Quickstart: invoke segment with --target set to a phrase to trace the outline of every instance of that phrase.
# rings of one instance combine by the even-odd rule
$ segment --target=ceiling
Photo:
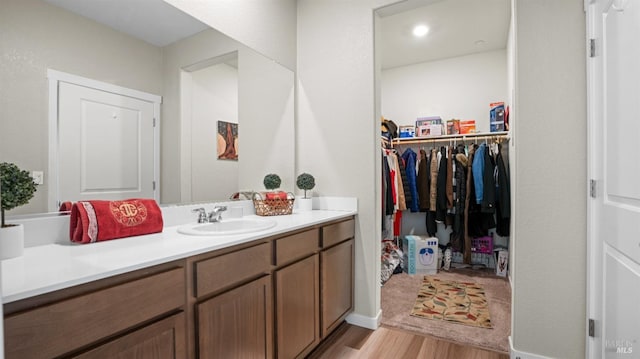
[[[381,35],[377,42],[382,54],[382,68],[385,69],[440,59],[505,48],[510,18],[509,0],[407,0],[398,4],[379,9],[377,13],[381,16]],[[49,3],[56,5],[131,35],[154,45],[161,47],[209,28],[204,24],[161,0],[43,0]],[[430,29],[429,34],[422,38],[415,38],[412,34],[412,27],[419,23],[427,25]]]
[[[381,49],[383,69],[391,68],[429,61],[506,48],[510,17],[510,0],[410,0],[404,3],[383,8],[377,11],[381,18],[381,35],[377,42]],[[426,37],[416,38],[411,32],[416,24],[426,24],[430,30]]]
[[[162,47],[179,40],[209,28],[210,27],[161,0],[43,0],[49,3],[63,8],[133,36],[156,46]]]

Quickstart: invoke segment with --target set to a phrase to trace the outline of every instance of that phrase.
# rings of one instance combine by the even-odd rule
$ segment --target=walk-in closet
[[[378,10],[376,20],[376,59],[380,66],[380,144],[382,200],[381,277],[381,293],[382,325],[497,352],[508,352],[511,321],[511,287],[508,274],[511,214],[511,185],[509,153],[512,145],[509,114],[512,101],[510,1],[505,0],[442,0],[438,1],[410,1]]]

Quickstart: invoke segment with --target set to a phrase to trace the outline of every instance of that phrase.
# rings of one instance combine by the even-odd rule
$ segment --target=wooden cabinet
[[[324,338],[340,324],[353,308],[353,290],[354,220],[350,219],[316,229],[310,230],[275,240],[275,265],[294,262],[276,270],[274,276],[276,312],[276,349],[277,357],[286,359],[304,357]]]
[[[111,342],[104,347],[107,352],[136,350],[131,346],[133,338],[145,343],[138,347],[143,353],[172,353],[171,358],[186,358],[185,347],[184,324],[177,323],[183,317],[177,316],[162,334],[153,329],[139,329],[154,321],[164,318],[182,310],[185,302],[185,274],[183,266],[165,265],[160,267],[143,270],[127,274],[122,279],[113,278],[19,302],[5,305],[5,358],[46,358],[77,355],[81,357],[84,351]],[[140,355],[136,358],[150,358],[155,356]],[[138,331],[133,336],[128,334]],[[159,340],[160,336],[167,340]]]
[[[273,358],[273,300],[271,276],[272,247],[271,242],[264,241],[239,246],[194,257],[188,259],[193,275],[190,303],[190,337],[193,338],[192,357],[202,358]]]
[[[112,358],[125,359],[160,359],[183,358],[185,352],[184,341],[185,329],[185,320],[184,313],[180,313],[154,323],[102,345],[96,348],[71,357],[77,359]]]
[[[321,262],[321,301],[322,305],[321,318],[322,327],[321,334],[323,339],[340,324],[353,308],[353,286],[354,270],[353,266],[354,246],[354,240],[351,239],[321,252],[320,256]]]
[[[318,253],[294,263],[275,272],[275,284],[276,318],[277,328],[276,332],[277,342],[277,358],[291,358],[302,357],[309,352],[318,344],[320,339],[319,310],[319,266]]]
[[[54,292],[5,305],[5,355],[7,359],[67,357],[72,358],[192,358],[300,358],[307,355],[342,322],[353,306],[353,288],[354,222],[352,218],[266,238]]]
[[[355,222],[352,218],[351,219],[322,227],[322,250],[320,254],[320,263],[321,301],[322,305],[321,312],[321,335],[323,339],[338,326],[351,311],[353,307],[354,267],[354,240]]]
[[[198,348],[199,358],[272,358],[273,349],[272,344],[272,306],[271,277],[267,275],[207,300],[197,305],[198,331]]]

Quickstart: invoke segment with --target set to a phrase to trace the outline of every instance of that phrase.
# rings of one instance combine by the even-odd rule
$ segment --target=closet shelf
[[[464,141],[469,140],[495,139],[500,140],[509,140],[508,131],[504,131],[500,132],[490,132],[466,134],[452,135],[445,135],[428,137],[398,138],[394,138],[391,145],[420,144],[425,143],[442,142],[454,140],[460,140]]]

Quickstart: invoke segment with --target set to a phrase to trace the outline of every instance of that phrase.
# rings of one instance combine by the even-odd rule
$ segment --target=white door
[[[154,131],[154,116],[155,106],[153,102],[108,91],[60,81],[58,85],[58,172],[59,188],[58,201],[73,201],[97,199],[152,198],[158,199],[155,187],[156,168],[155,153],[157,147]]]
[[[589,170],[591,178],[595,180],[594,192],[589,204],[589,252],[588,305],[589,317],[594,320],[594,337],[588,339],[589,358],[640,358],[640,162],[637,149],[640,132],[640,0],[590,0],[588,7],[588,35],[593,39],[595,51],[588,61],[589,75]]]

